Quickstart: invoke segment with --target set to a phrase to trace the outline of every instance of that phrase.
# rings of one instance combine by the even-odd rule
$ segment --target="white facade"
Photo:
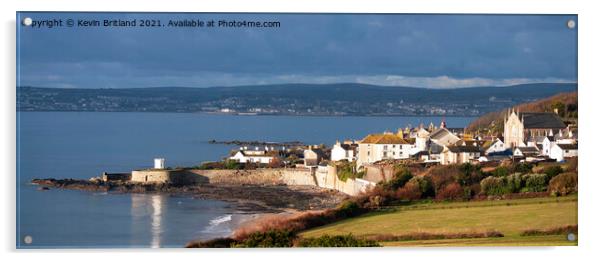
[[[337,142],[333,147],[331,151],[331,161],[337,161],[346,160],[350,162],[356,160],[356,153],[354,147],[349,144],[343,144],[343,145],[339,142]]]
[[[542,152],[541,150],[542,155],[549,156],[550,156],[552,147],[557,143],[551,138],[547,137],[545,137],[542,143]]]
[[[154,169],[165,169],[165,159],[163,158],[155,158],[154,161]]]
[[[505,144],[500,139],[496,139],[485,151],[485,153],[486,155],[494,153],[502,152],[506,150]]]
[[[566,159],[564,158],[573,157],[577,157],[578,155],[577,145],[561,144],[554,144],[551,149],[549,157],[556,160],[557,161],[563,161]]]
[[[357,165],[360,166],[364,164],[371,163],[387,159],[405,159],[410,158],[412,150],[416,146],[390,132],[383,134],[372,134],[363,139],[359,144],[358,150]]]

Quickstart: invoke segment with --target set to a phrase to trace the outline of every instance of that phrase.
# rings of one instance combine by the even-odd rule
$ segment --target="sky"
[[[577,15],[439,15],[375,14],[284,14],[122,13],[17,13],[17,26],[18,86],[74,88],[127,88],[167,86],[204,87],[292,83],[360,83],[390,86],[407,86],[433,88],[450,88],[484,86],[504,86],[525,83],[577,81],[577,26],[570,28],[566,25],[569,20],[577,21]],[[77,20],[151,19],[160,20],[165,26],[152,28],[136,27],[48,27],[23,26],[21,22],[26,16],[37,22],[48,19]],[[280,22],[278,28],[221,27],[167,27],[169,20],[240,21]]]

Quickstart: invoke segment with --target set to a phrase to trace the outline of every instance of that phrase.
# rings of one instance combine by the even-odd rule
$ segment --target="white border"
[[[2,183],[2,234],[1,240],[3,260],[18,259],[36,259],[59,258],[63,260],[95,260],[120,259],[149,260],[189,258],[199,260],[232,258],[243,259],[263,259],[300,260],[310,258],[338,260],[349,259],[374,260],[413,260],[461,258],[467,260],[566,260],[599,258],[600,226],[601,221],[599,195],[601,182],[596,153],[601,153],[599,143],[601,130],[598,101],[601,96],[602,80],[600,76],[600,47],[602,43],[600,38],[601,12],[595,1],[573,1],[499,0],[477,1],[466,0],[410,1],[359,1],[355,0],[339,1],[320,1],[308,0],[295,2],[278,0],[248,1],[243,0],[227,1],[179,1],[175,0],[159,1],[96,1],[58,0],[53,1],[33,0],[1,1],[2,29],[2,100],[2,152],[0,160]],[[579,72],[580,140],[580,170],[579,223],[579,247],[534,248],[439,248],[426,250],[413,248],[368,250],[363,249],[327,250],[310,249],[264,250],[241,250],[235,251],[213,250],[41,250],[15,250],[15,14],[16,10],[23,11],[134,11],[207,12],[337,12],[362,13],[366,12],[383,13],[500,13],[523,14],[578,14],[579,46]]]

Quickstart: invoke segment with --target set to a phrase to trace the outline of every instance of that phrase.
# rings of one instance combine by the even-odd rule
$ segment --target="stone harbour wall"
[[[241,185],[245,184],[260,185],[308,185],[337,190],[349,195],[356,195],[375,185],[375,183],[360,179],[349,179],[346,181],[340,181],[336,174],[336,168],[330,166],[326,168],[286,168],[268,169],[242,170],[190,170],[190,172],[205,178],[205,182],[217,184],[224,184]]]

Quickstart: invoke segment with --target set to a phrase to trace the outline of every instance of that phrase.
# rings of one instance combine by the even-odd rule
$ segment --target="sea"
[[[160,194],[129,194],[52,189],[43,191],[30,183],[33,178],[62,178],[85,179],[100,176],[102,172],[127,172],[133,169],[152,167],[154,158],[164,157],[168,167],[197,165],[202,162],[222,159],[237,146],[209,143],[210,140],[226,141],[230,140],[283,142],[300,141],[309,144],[334,144],[336,140],[360,139],[368,134],[431,123],[438,125],[442,117],[341,117],[233,115],[190,113],[82,112],[17,112],[17,205],[17,248],[178,248],[193,240],[227,236],[252,213],[238,213],[228,202],[193,198],[189,196],[172,196]],[[448,127],[464,127],[475,118],[467,117],[445,117]]]

